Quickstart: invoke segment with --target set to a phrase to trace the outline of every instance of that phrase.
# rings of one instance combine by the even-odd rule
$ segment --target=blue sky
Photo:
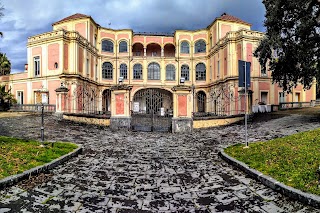
[[[12,73],[23,71],[25,62],[27,64],[27,37],[53,30],[51,24],[75,13],[81,13],[92,16],[95,21],[102,26],[117,29],[133,29],[134,32],[172,32],[176,29],[184,29],[191,30],[204,28],[208,26],[213,20],[224,12],[242,19],[252,24],[252,30],[264,31],[263,25],[265,10],[261,0],[155,0],[55,0],[51,1],[43,0],[0,0],[5,9],[4,14],[0,21],[0,30],[5,35],[0,41],[0,52],[6,53],[12,64]]]

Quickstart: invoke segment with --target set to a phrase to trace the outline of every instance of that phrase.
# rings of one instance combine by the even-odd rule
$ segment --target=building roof
[[[74,14],[65,18],[61,19],[61,20],[56,22],[51,25],[53,25],[68,21],[73,20],[85,18],[91,18],[91,16],[86,15],[78,13],[77,13],[75,14]]]
[[[217,20],[228,21],[235,22],[248,25],[252,25],[251,24],[242,20],[241,19],[234,16],[230,15],[226,13],[223,13],[220,17],[216,18],[215,21]]]

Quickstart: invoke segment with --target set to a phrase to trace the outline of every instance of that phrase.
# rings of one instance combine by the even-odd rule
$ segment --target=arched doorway
[[[131,124],[132,130],[137,131],[169,131],[171,130],[173,111],[173,102],[172,93],[166,90],[162,89],[142,89],[135,93],[132,103],[131,119],[132,117]]]
[[[206,96],[205,92],[201,91],[200,90],[197,94],[197,112],[206,112]]]
[[[110,114],[111,110],[111,90],[107,89],[103,91],[102,96],[102,110],[103,114]]]

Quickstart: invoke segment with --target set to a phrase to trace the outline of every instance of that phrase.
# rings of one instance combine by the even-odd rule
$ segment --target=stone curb
[[[224,160],[230,164],[238,168],[246,173],[251,177],[261,182],[265,185],[276,191],[281,193],[291,198],[312,206],[318,208],[320,207],[320,196],[314,195],[315,194],[306,193],[292,187],[286,185],[258,171],[251,168],[246,164],[233,158],[228,155],[222,150],[219,152],[219,156]]]
[[[0,190],[7,187],[11,186],[17,183],[34,175],[38,174],[42,172],[47,171],[63,163],[75,156],[76,156],[82,152],[82,146],[78,144],[75,144],[79,147],[72,152],[62,156],[46,164],[30,169],[19,174],[10,176],[0,180]]]

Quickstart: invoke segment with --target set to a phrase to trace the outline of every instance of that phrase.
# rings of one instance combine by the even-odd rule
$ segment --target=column
[[[67,103],[67,96],[69,89],[61,85],[60,87],[55,90],[57,96],[56,101],[56,113],[60,113],[62,114],[67,111],[68,108]]]
[[[130,104],[130,99],[129,101],[130,93],[130,92],[132,88],[131,86],[123,85],[116,85],[111,88],[111,113],[110,124],[110,128],[114,130],[124,129],[129,130],[131,126]]]
[[[172,123],[172,129],[173,133],[181,132],[185,132],[187,133],[192,132],[193,128],[192,109],[192,87],[189,86],[179,85],[172,88],[173,92],[174,90],[173,97],[173,101],[174,109]]]

